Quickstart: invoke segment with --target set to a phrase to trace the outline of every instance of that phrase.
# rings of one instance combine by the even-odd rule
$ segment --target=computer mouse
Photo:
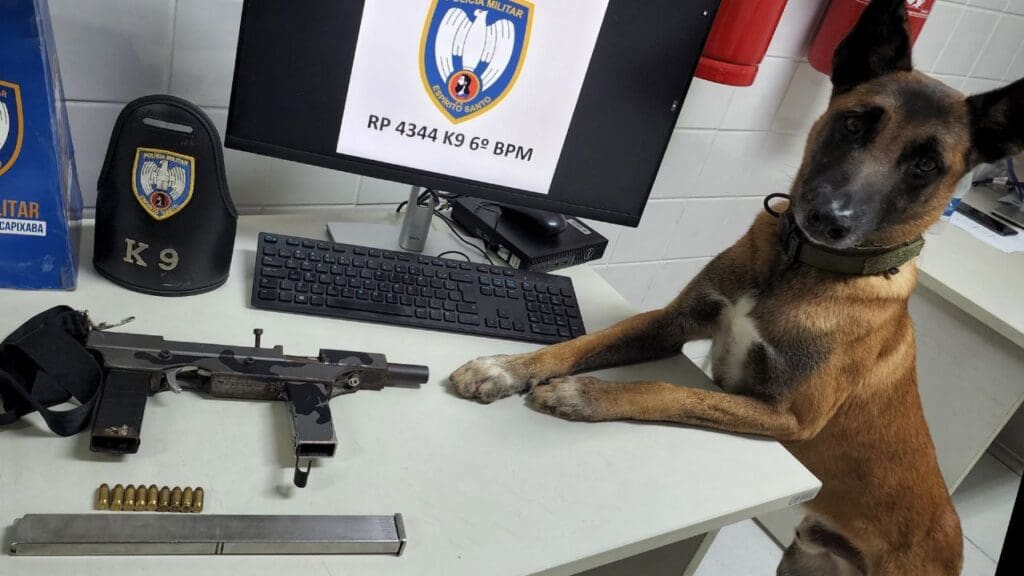
[[[502,217],[508,221],[519,225],[545,236],[555,236],[563,232],[567,226],[567,221],[563,215],[546,211],[520,207],[503,206]]]

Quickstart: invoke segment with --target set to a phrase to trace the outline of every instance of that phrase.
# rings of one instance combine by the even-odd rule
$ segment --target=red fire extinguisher
[[[849,33],[869,3],[869,0],[832,0],[829,5],[818,31],[812,43],[808,57],[810,64],[820,72],[830,75],[832,71],[833,56],[837,46]],[[913,44],[921,32],[935,0],[906,0],[911,42]]]
[[[696,72],[696,76],[710,81],[737,86],[748,86],[754,83],[758,69],[776,29],[786,4],[786,0],[722,0],[717,13]]]

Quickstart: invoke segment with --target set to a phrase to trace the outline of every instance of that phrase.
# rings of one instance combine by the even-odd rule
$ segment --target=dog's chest
[[[717,383],[729,392],[737,392],[742,387],[749,350],[762,341],[757,322],[752,315],[757,305],[756,299],[751,295],[744,295],[733,301],[724,301],[724,306],[714,329],[711,354],[714,378]]]

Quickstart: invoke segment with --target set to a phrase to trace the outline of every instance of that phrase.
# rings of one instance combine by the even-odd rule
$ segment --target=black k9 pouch
[[[210,120],[202,110],[185,100],[167,95],[142,97],[126,105],[115,124],[98,184],[94,254],[93,263],[98,272],[115,283],[139,292],[169,296],[196,294],[220,287],[228,277],[234,244],[237,216],[227,185],[220,136]]]

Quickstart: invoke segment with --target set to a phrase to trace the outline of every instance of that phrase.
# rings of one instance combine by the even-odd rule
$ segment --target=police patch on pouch
[[[428,12],[422,40],[421,71],[425,88],[437,107],[454,123],[462,122],[487,111],[505,97],[515,84],[526,58],[535,6],[526,0],[435,0]]]
[[[138,147],[133,165],[132,188],[136,198],[151,217],[158,221],[168,219],[182,210],[192,198],[195,178],[195,161],[193,157],[163,150]]]
[[[19,155],[23,144],[24,120],[20,88],[17,84],[0,80],[0,177],[13,166]]]

